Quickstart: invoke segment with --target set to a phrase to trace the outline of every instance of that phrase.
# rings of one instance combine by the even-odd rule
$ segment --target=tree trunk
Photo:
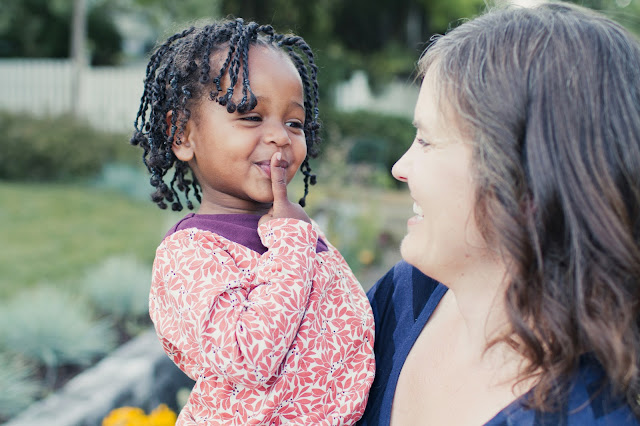
[[[71,112],[74,117],[78,116],[80,109],[80,104],[82,92],[82,75],[87,62],[86,57],[86,22],[87,18],[86,7],[86,0],[74,0],[71,39],[71,47],[70,49],[73,69],[71,85]]]

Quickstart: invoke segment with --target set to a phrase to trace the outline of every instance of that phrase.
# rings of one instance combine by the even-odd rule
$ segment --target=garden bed
[[[183,388],[191,389],[193,382],[179,370],[165,354],[154,331],[149,330],[123,345],[92,367],[74,377],[63,387],[53,394],[29,407],[26,411],[9,421],[5,426],[93,426],[100,425],[103,419],[113,409],[125,406],[139,407],[146,411],[150,411],[161,404],[166,404],[174,411],[178,412],[177,392]]]

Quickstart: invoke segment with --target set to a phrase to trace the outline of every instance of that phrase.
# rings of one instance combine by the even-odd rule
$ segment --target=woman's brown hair
[[[529,362],[523,377],[537,375],[531,406],[548,411],[566,395],[568,382],[583,356],[594,356],[604,368],[609,386],[626,397],[636,416],[640,416],[637,397],[640,392],[640,342],[639,321],[640,285],[640,47],[637,40],[621,26],[603,16],[580,7],[551,3],[532,8],[511,7],[493,10],[459,26],[433,42],[420,60],[420,73],[434,72],[445,100],[452,105],[474,142],[474,169],[477,186],[476,214],[487,239],[502,250],[512,279],[505,295],[512,333],[502,339],[520,351]]]

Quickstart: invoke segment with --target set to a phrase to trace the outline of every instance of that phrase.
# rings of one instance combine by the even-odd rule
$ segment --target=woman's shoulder
[[[358,425],[375,425],[388,423],[394,394],[400,370],[409,351],[433,311],[446,291],[446,287],[435,280],[425,275],[416,268],[402,261],[392,267],[367,293],[374,314],[375,330],[376,377],[372,386],[365,414]]]
[[[569,389],[565,400],[560,402],[558,409],[548,412],[536,410],[530,410],[526,408],[526,398],[531,392],[509,406],[503,410],[486,425],[492,426],[513,425],[560,425],[577,426],[614,425],[618,426],[633,425],[640,425],[640,421],[635,416],[631,408],[626,402],[623,396],[615,393],[612,387],[606,383],[604,370],[599,362],[592,355],[583,355],[580,360],[578,369],[569,384]]]
[[[439,282],[427,276],[416,268],[404,261],[401,261],[396,264],[383,276],[375,283],[367,293],[367,295],[374,311],[379,310],[383,311],[396,305],[400,307],[402,311],[412,312],[414,321],[418,317],[438,286],[442,286]],[[406,309],[411,306],[411,310]]]

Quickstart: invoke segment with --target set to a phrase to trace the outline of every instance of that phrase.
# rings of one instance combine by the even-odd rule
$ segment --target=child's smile
[[[180,160],[187,161],[194,172],[202,189],[202,201],[199,213],[244,213],[261,214],[268,210],[273,200],[271,181],[270,159],[278,150],[282,155],[281,166],[286,168],[288,182],[292,179],[306,156],[306,142],[303,128],[305,117],[302,82],[295,67],[289,58],[279,51],[264,47],[251,47],[249,55],[249,77],[252,90],[258,101],[257,106],[251,111],[244,113],[228,113],[225,107],[206,98],[197,105],[185,127],[182,143],[174,146],[174,152]],[[237,104],[242,95],[240,85],[237,85],[234,100]]]
[[[270,180],[271,178],[271,166],[270,164],[271,160],[269,159],[267,160],[260,161],[255,163],[267,176]],[[287,168],[288,170],[289,166],[289,163],[285,160],[284,159],[279,163],[279,167]]]

